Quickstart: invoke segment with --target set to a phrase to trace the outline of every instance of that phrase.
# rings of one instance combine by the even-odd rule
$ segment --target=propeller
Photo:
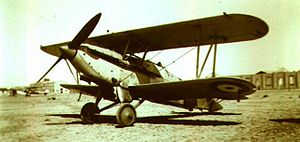
[[[101,16],[101,13],[100,13],[95,16],[87,23],[86,24],[74,38],[68,45],[69,48],[72,49],[78,49],[81,44],[85,41],[94,29],[96,26]]]
[[[58,59],[48,70],[36,83],[38,83],[51,71],[54,67],[55,66],[64,58],[60,57]]]
[[[100,19],[101,15],[101,13],[95,15],[92,19],[88,21],[85,25],[73,39],[68,45],[69,49],[73,49],[78,50],[80,45],[84,42],[95,28]],[[58,59],[49,69],[36,83],[39,83],[53,68],[55,66],[63,59],[67,59],[64,56],[63,51],[61,55]],[[61,48],[60,49],[61,51]]]

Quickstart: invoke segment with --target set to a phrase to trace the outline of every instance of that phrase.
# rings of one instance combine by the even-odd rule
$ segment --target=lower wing
[[[128,88],[131,95],[135,98],[143,98],[151,100],[173,100],[186,99],[209,98],[217,98],[225,100],[237,100],[246,98],[245,96],[253,93],[256,91],[255,86],[251,83],[247,81],[239,79],[231,78],[211,78],[209,79],[203,79],[183,81],[174,82],[170,82],[150,84],[146,84],[135,86],[131,86]]]

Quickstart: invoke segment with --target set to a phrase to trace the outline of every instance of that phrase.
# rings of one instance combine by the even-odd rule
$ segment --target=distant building
[[[236,77],[241,78],[253,83],[259,91],[260,90],[266,90],[285,89],[296,89],[300,88],[300,71],[292,71],[294,72],[285,71],[281,70],[281,71],[270,73],[268,73],[261,71],[255,74],[244,75],[234,76],[232,77]]]
[[[30,87],[36,88],[36,91],[40,91],[42,92],[48,90],[50,94],[51,93],[64,93],[68,92],[68,90],[61,87],[60,84],[64,83],[61,81],[51,81],[48,79],[44,79],[44,80],[38,83],[36,83],[30,84]]]

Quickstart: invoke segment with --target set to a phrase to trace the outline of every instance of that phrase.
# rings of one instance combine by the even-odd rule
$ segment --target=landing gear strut
[[[224,108],[219,104],[221,102],[217,102],[215,99],[209,98],[207,99],[208,109],[209,113],[212,113],[222,109]]]

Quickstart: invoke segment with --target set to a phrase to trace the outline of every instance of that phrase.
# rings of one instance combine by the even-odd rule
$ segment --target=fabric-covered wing
[[[123,54],[126,49],[128,43],[128,49],[126,53],[136,53],[148,51],[162,50],[175,48],[195,46],[202,45],[207,45],[215,43],[227,43],[234,42],[251,40],[256,39],[262,37],[268,33],[268,27],[266,23],[262,20],[256,17],[240,14],[228,14],[224,15],[189,21],[157,26],[122,32],[89,38],[85,42],[90,44],[109,49],[113,50],[119,53]]]
[[[255,86],[251,83],[247,81],[239,79],[231,78],[212,78],[210,79],[204,79],[184,81],[173,82],[161,83],[150,84],[134,86],[129,87],[130,94],[134,97],[139,98],[144,98],[150,100],[173,100],[185,99],[208,98],[217,98],[227,100],[237,100],[245,98],[245,96],[255,92]]]

